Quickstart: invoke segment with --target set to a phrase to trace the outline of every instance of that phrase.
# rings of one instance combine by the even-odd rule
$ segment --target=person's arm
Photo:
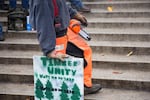
[[[45,55],[46,55],[51,52],[55,49],[55,45],[56,37],[55,31],[53,23],[52,10],[54,9],[50,9],[47,4],[44,3],[46,2],[31,0],[29,2],[30,22],[32,26],[33,29],[37,31],[37,37],[39,41],[40,46],[44,54]]]
[[[35,6],[35,1],[31,0],[30,0],[29,5],[30,3],[30,21],[32,25],[33,28],[37,31],[37,35],[40,45],[41,48],[45,56],[46,55],[48,57],[54,58],[58,58],[58,59],[63,60],[65,60],[63,59],[67,57],[67,55],[59,53],[58,54],[55,50],[56,40],[56,34],[54,26],[53,9],[50,9],[47,4],[44,4],[46,3],[41,1],[41,2],[37,4],[37,1]]]
[[[85,26],[89,25],[88,24],[88,23],[85,17],[76,10],[72,8],[72,7],[68,5],[68,7],[71,19],[73,19],[73,18],[78,20]]]
[[[71,19],[75,17],[74,16],[77,14],[77,10],[72,8],[70,5],[67,5],[68,7]]]

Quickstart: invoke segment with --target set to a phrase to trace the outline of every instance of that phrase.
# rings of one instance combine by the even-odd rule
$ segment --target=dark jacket
[[[52,0],[29,0],[30,16],[30,22],[32,26],[37,32],[37,36],[41,47],[44,54],[45,55],[46,55],[50,52],[54,50],[55,48],[56,42],[55,44],[56,38],[56,33],[54,25],[54,19],[55,17],[54,12],[54,8]],[[59,11],[59,16],[61,20],[61,27],[59,31],[61,31],[67,29],[70,20],[70,16],[72,17],[77,12],[70,7],[66,5],[66,1],[64,0],[56,0],[57,2],[58,7]]]

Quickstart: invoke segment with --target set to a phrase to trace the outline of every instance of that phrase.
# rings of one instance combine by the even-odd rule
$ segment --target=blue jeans
[[[77,9],[79,9],[83,7],[83,4],[81,0],[68,0],[72,3],[70,4]]]
[[[22,7],[26,9],[30,8],[29,7],[29,0],[22,0]],[[17,2],[16,4],[16,0],[9,0],[10,6],[12,8],[16,8]]]
[[[1,36],[5,35],[3,33],[2,24],[0,22],[0,36]]]

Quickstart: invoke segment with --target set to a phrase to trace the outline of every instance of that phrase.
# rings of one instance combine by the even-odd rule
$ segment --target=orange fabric
[[[84,52],[84,57],[87,62],[87,65],[84,69],[84,84],[89,87],[93,86],[92,85],[92,51],[88,44],[86,43],[84,39],[77,34],[75,34],[69,27],[67,32],[68,40],[68,41],[72,43],[78,47],[79,48],[83,50]]]
[[[81,29],[80,24],[80,22],[74,19],[70,20],[69,28],[74,32],[77,34],[78,34]]]
[[[60,37],[56,38],[56,45],[55,49],[57,52],[61,52],[65,54],[66,54],[67,41],[68,41],[66,34],[65,36]]]
[[[87,66],[84,69],[84,83],[87,87],[91,87],[92,85],[92,51],[90,47],[82,37],[80,37],[78,33],[79,33],[80,29],[80,25],[79,21],[75,20],[71,20],[70,23],[70,24],[67,31],[67,36],[63,36],[63,37],[56,38],[56,51],[64,53],[66,53],[67,41],[71,42],[72,43],[84,51],[84,58],[87,62]]]

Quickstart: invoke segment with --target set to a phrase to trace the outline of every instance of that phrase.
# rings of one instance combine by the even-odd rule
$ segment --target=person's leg
[[[0,22],[0,41],[4,41],[4,35],[2,27],[2,24]]]
[[[88,44],[77,34],[75,34],[72,30],[68,28],[68,30],[67,34],[69,43],[68,42],[67,49],[67,54],[77,57],[84,58],[84,90],[85,94],[89,94],[98,92],[101,88],[100,84],[92,84],[92,50]]]
[[[71,4],[72,7],[76,9],[80,12],[90,12],[90,8],[86,7],[82,2],[81,0],[69,0]]]
[[[9,0],[10,9],[15,9],[17,4],[16,1],[17,0]]]
[[[29,10],[29,0],[22,0],[22,7],[23,11],[27,14],[25,15],[29,15],[28,8]]]
[[[29,0],[22,0],[22,6],[24,9],[28,9],[29,7]]]
[[[70,0],[71,4],[74,8],[79,9],[83,7],[83,4],[81,0]]]
[[[84,58],[84,93],[85,95],[88,94],[96,93],[97,92],[102,88],[100,84],[92,84],[92,61],[91,57],[92,55],[92,51],[90,47],[86,45],[84,46],[86,46],[84,51],[72,43],[70,42],[68,42],[67,47],[67,51],[66,53],[72,56],[78,57],[80,58]]]

